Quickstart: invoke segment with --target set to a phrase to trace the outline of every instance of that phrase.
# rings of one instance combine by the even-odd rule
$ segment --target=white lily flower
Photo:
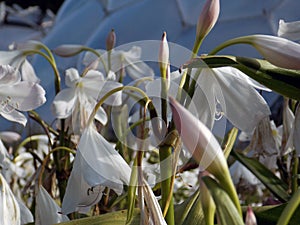
[[[0,172],[0,224],[5,225],[20,225],[21,223],[20,207],[16,199],[9,186],[4,178]]]
[[[37,188],[36,201],[35,213],[36,219],[35,224],[38,225],[48,225],[57,224],[57,223],[69,221],[69,219],[66,215],[62,215],[61,213],[61,209],[43,186],[39,186],[41,187]]]
[[[300,40],[300,21],[286,22],[283,20],[279,20],[279,26],[277,34],[280,38],[281,37],[296,41],[299,40]]]
[[[122,84],[104,78],[101,72],[94,70],[89,70],[85,76],[81,77],[76,69],[72,68],[66,71],[66,81],[67,88],[59,92],[56,96],[53,102],[52,108],[55,116],[60,119],[67,118],[72,115],[75,127],[73,127],[74,131],[77,131],[76,125],[77,127],[78,125],[80,130],[85,127],[88,117],[92,111],[98,100],[105,94],[109,91],[118,87],[122,86]],[[119,92],[113,95],[107,99],[106,103],[113,105],[121,105],[121,93]],[[100,107],[96,114],[95,118],[103,124],[107,124],[107,117],[106,113],[102,107]]]
[[[112,49],[111,52],[111,70],[116,73],[117,72],[123,69],[125,69],[126,74],[128,74],[131,78],[135,80],[140,78],[143,77],[154,77],[154,71],[145,63],[140,59],[141,57],[141,53],[142,51],[140,47],[134,46],[128,51],[118,50]],[[83,63],[86,67],[87,66],[93,62],[98,59],[97,58],[93,53],[87,52],[83,59]],[[97,50],[102,56],[104,62],[108,62],[108,58],[107,60],[108,55],[105,51],[101,50]],[[98,66],[98,70],[104,72],[103,64],[99,62]]]
[[[117,194],[121,194],[124,184],[128,185],[131,173],[131,169],[125,161],[113,147],[110,143],[103,138],[97,131],[94,126],[88,126],[84,131],[81,137],[73,166],[73,169],[69,178],[65,194],[62,205],[62,213],[67,214],[76,211],[87,212],[91,206],[95,205],[101,198],[104,187],[108,187],[114,190]]]
[[[27,49],[22,50],[4,51],[0,51],[0,65],[9,65],[13,67],[21,72],[22,80],[30,81],[36,83],[40,81],[35,72],[32,66],[26,58],[26,56],[23,51]]]
[[[20,123],[25,126],[27,120],[25,116],[18,111],[29,111],[34,109],[44,104],[46,100],[45,96],[45,92],[43,88],[39,84],[27,81],[21,81],[21,76],[19,72],[9,65],[0,66],[0,115],[8,120]]]
[[[204,124],[210,128],[212,128],[215,120],[215,116],[219,114],[224,115],[234,126],[243,131],[249,132],[253,131],[256,126],[262,118],[270,115],[270,111],[268,105],[264,99],[255,89],[256,88],[263,90],[269,90],[254,81],[237,69],[230,67],[219,67],[221,68],[207,69],[203,69],[197,81],[198,86],[195,91],[192,101],[194,105],[190,105],[197,108],[199,118]]]

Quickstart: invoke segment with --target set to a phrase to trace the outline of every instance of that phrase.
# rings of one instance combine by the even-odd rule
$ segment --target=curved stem
[[[88,51],[94,54],[98,57],[102,64],[106,73],[107,75],[108,73],[109,72],[107,67],[100,53],[95,50],[95,49],[84,46],[83,45],[82,51]]]
[[[209,55],[214,55],[223,49],[232,45],[239,44],[250,44],[250,42],[249,38],[252,38],[249,36],[242,36],[244,37],[240,37],[228,40],[229,41],[226,41],[219,45],[210,52]]]

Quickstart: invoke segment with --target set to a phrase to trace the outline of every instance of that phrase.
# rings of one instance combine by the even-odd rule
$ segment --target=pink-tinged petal
[[[27,122],[27,118],[21,113],[17,111],[12,108],[11,107],[8,111],[4,112],[5,111],[0,111],[0,115],[2,116],[6,119],[10,121],[19,123],[23,125],[24,126],[25,126]]]
[[[247,132],[251,133],[260,121],[262,119],[270,114],[270,110],[266,102],[262,96],[252,87],[246,83],[244,79],[231,75],[231,70],[226,67],[219,68],[213,69],[215,76],[219,86],[217,92],[217,98],[227,119],[235,126],[241,130]]]
[[[60,214],[61,210],[60,208],[44,187],[40,186],[41,187],[37,188],[36,201],[35,213],[36,219],[36,224],[44,224],[46,220],[48,224],[55,224],[67,221],[69,221],[68,217],[65,215]]]
[[[45,103],[46,100],[45,95],[45,91],[39,84],[25,81],[22,81],[18,83],[11,86],[5,86],[1,87],[0,92],[0,96],[7,101],[7,104],[18,110],[25,111],[33,110],[34,109],[40,106]]]
[[[299,70],[300,68],[300,44],[296,43],[284,38],[274,36],[266,35],[254,35],[246,37],[245,36],[245,40],[252,44],[260,53],[263,57],[271,63],[279,67],[290,69]]]
[[[9,66],[11,65],[0,65],[0,86],[2,89],[2,86],[12,85],[17,83],[20,82],[21,78],[20,72],[14,69],[16,68]]]
[[[219,16],[220,8],[220,4],[219,0],[207,0],[203,8],[198,20],[196,32],[196,36],[197,40],[202,40],[210,31],[214,26]]]
[[[76,101],[77,98],[75,94],[75,90],[70,88],[68,88],[59,92],[56,96],[52,104],[52,111],[55,116],[60,119],[62,118],[66,118],[70,116],[74,108]]]
[[[245,225],[257,225],[257,223],[255,215],[250,205],[249,207],[248,205],[247,210],[245,222]]]
[[[296,41],[296,40],[300,40],[300,21],[286,22],[283,20],[279,20],[279,26],[277,34],[280,38],[281,37]]]
[[[75,87],[77,82],[79,81],[80,77],[78,72],[77,69],[73,68],[69,68],[71,69],[67,69],[65,73],[65,82],[68,87]]]
[[[4,142],[11,143],[17,141],[21,139],[21,135],[15,132],[9,131],[3,131],[5,132],[0,132],[0,139],[4,141]]]
[[[179,132],[183,142],[186,147],[193,156],[194,159],[198,162],[201,167],[216,176],[218,175],[222,176],[222,173],[226,170],[227,166],[226,160],[220,146],[218,142],[209,129],[199,120],[190,112],[181,105],[175,100],[173,98],[169,97],[171,109],[172,109],[173,117],[176,127]]]

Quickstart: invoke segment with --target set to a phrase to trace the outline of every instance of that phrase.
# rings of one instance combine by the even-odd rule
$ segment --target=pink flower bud
[[[196,32],[196,37],[197,41],[200,41],[208,34],[215,24],[218,18],[220,10],[220,4],[219,0],[207,0],[203,8],[198,20]]]
[[[247,208],[247,212],[245,221],[245,225],[257,225],[257,223],[255,215],[251,207],[252,206],[248,206]]]
[[[113,28],[108,35],[106,41],[106,47],[107,51],[108,51],[112,50],[115,46],[116,40],[116,35]]]
[[[65,45],[61,45],[54,49],[53,52],[57,55],[63,57],[68,57],[73,56],[80,53],[80,52],[84,50],[84,46],[80,45],[72,45],[67,44]]]

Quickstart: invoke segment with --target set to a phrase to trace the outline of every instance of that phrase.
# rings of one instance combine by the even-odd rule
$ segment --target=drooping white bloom
[[[36,201],[35,213],[36,219],[35,224],[38,225],[50,225],[62,222],[69,221],[68,217],[66,215],[62,215],[61,213],[61,209],[60,208],[54,200],[45,189],[43,186],[41,186],[37,188]]]
[[[211,69],[206,68],[202,69],[201,73],[197,81],[198,86],[196,89],[193,97],[191,106],[196,107],[199,119],[208,127],[212,128],[215,120],[216,114],[222,114],[236,127],[243,131],[250,132],[254,130],[254,129],[261,119],[269,115],[270,111],[268,105],[264,99],[255,89],[256,88],[263,90],[269,90],[251,79],[239,70],[231,67],[222,67]]]
[[[66,80],[65,82],[68,88],[61,91],[57,94],[53,102],[52,108],[55,116],[60,119],[67,118],[72,115],[73,122],[73,127],[74,131],[81,130],[85,127],[88,117],[92,111],[98,100],[105,94],[111,90],[118,87],[122,87],[122,84],[104,78],[101,72],[93,70],[89,70],[85,76],[81,77],[76,69],[72,68],[66,71]],[[121,105],[121,94],[122,93],[118,92],[107,99],[106,103],[113,105]],[[106,113],[102,107],[100,107],[96,114],[95,118],[103,124],[106,124],[107,120],[107,116]]]
[[[20,225],[21,223],[20,207],[16,199],[9,186],[4,178],[0,172],[0,224],[5,225]]]
[[[121,70],[125,69],[126,74],[130,76],[134,80],[138,79],[142,77],[153,77],[154,73],[152,69],[145,63],[141,60],[142,51],[140,47],[134,46],[128,51],[112,49],[111,54],[111,70],[116,73]],[[96,57],[93,53],[87,52],[83,60],[84,65],[89,66],[93,61],[97,60],[97,55]],[[97,50],[101,55],[103,59],[104,62],[108,62],[108,58],[107,60],[108,55],[105,51],[101,50]],[[98,70],[103,72],[105,71],[102,63],[99,63],[98,68]]]
[[[98,202],[101,198],[104,187],[108,187],[114,190],[117,194],[121,194],[124,184],[128,185],[131,173],[131,169],[125,161],[113,147],[110,143],[105,140],[96,130],[93,126],[88,126],[84,131],[81,137],[70,177],[69,178],[62,206],[62,213],[67,214],[76,211],[87,212],[89,208]]]
[[[300,21],[286,22],[283,20],[279,20],[279,25],[277,34],[280,38],[281,37],[296,41],[299,40],[300,40]]]
[[[38,84],[33,82],[25,81],[21,81],[21,76],[19,72],[9,65],[0,66],[0,115],[8,120],[20,123],[25,126],[27,120],[25,116],[18,111],[27,111],[32,110],[44,104],[46,100],[45,96],[45,92],[43,88]]]

